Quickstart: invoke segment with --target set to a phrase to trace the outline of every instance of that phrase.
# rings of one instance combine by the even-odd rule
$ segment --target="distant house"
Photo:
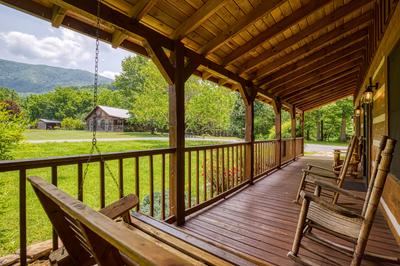
[[[87,115],[85,119],[86,123],[86,127],[89,131],[93,129],[93,122],[96,113],[97,115],[97,125],[96,129],[99,131],[103,131],[120,132],[124,131],[124,126],[127,120],[130,116],[129,111],[125,109],[116,108],[112,107],[98,105]]]
[[[51,129],[60,128],[61,126],[61,121],[55,120],[43,119],[39,119],[36,125],[37,128],[40,129],[47,130]]]

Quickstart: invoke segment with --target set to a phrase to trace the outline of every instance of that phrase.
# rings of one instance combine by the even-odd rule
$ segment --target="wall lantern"
[[[354,111],[354,113],[355,117],[359,117],[361,113],[361,112],[360,108],[357,107]]]
[[[378,88],[378,84],[377,82],[374,86],[372,83],[372,78],[369,79],[369,84],[366,88],[366,89],[363,94],[362,101],[363,103],[368,104],[372,103],[373,99],[373,89],[377,89]]]

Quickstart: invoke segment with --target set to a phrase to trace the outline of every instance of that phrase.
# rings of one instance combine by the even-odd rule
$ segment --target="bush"
[[[64,118],[61,123],[61,128],[68,130],[82,130],[85,128],[85,124],[79,119],[72,118],[68,117],[69,118]]]
[[[0,160],[7,160],[12,159],[11,151],[23,138],[23,132],[26,126],[25,120],[21,114],[13,114],[12,110],[8,110],[6,104],[0,102]]]

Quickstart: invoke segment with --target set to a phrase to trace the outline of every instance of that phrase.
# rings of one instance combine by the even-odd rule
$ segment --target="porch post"
[[[277,141],[276,154],[277,169],[281,168],[281,150],[282,146],[281,141],[281,104],[278,99],[276,99],[273,101],[273,105],[275,114],[275,132],[276,136],[275,137]]]
[[[302,111],[301,114],[301,129],[302,141],[302,145],[301,150],[303,157],[304,155],[304,139],[305,141],[304,132],[304,111]]]
[[[170,157],[170,195],[169,193],[170,210],[171,214],[175,216],[177,225],[182,225],[185,221],[185,197],[184,193],[185,187],[184,155],[185,149],[185,125],[184,90],[185,80],[183,76],[184,74],[184,55],[182,45],[177,41],[175,45],[175,50],[172,55],[172,59],[175,69],[173,79],[173,83],[169,85],[169,145],[177,150]]]
[[[291,130],[292,146],[293,160],[297,159],[296,158],[296,112],[294,104],[291,109]]]
[[[250,101],[246,106],[245,125],[245,141],[247,142],[246,147],[246,151],[245,176],[250,180],[250,184],[253,184],[254,172],[254,101]]]

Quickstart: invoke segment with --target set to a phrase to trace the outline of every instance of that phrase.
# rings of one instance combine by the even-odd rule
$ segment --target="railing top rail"
[[[0,172],[10,171],[24,169],[31,169],[54,166],[67,165],[75,164],[80,163],[85,163],[88,161],[90,154],[85,154],[83,155],[66,156],[30,159],[0,161]],[[173,153],[175,150],[175,148],[165,148],[161,149],[145,150],[140,150],[120,152],[114,152],[92,155],[90,162],[98,162],[102,160],[115,160],[119,159],[139,157],[144,156],[166,154]]]
[[[259,140],[253,142],[255,143],[263,143],[274,142],[278,140],[276,139],[271,139],[267,140]]]
[[[233,143],[225,144],[209,145],[199,146],[190,147],[186,147],[185,150],[186,151],[198,151],[202,150],[213,149],[229,147],[239,146],[242,145],[248,144],[251,142],[237,142]]]
[[[304,139],[304,137],[296,137],[296,139],[300,139],[298,140],[303,139]]]

